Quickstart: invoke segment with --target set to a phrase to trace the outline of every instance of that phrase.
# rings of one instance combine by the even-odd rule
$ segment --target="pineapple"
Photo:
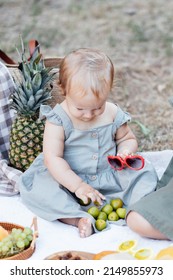
[[[43,135],[44,129],[44,120],[39,119],[39,110],[41,105],[46,103],[51,97],[51,92],[52,88],[51,83],[55,74],[51,72],[52,68],[46,68],[43,60],[39,50],[39,46],[36,47],[33,54],[31,56],[29,61],[26,59],[24,46],[22,41],[22,45],[21,64],[20,62],[19,67],[21,74],[21,79],[20,81],[14,78],[15,86],[15,90],[11,98],[11,106],[16,112],[16,117],[12,124],[10,136],[10,140],[9,159],[12,166],[22,171],[25,171],[39,154],[42,150]]]

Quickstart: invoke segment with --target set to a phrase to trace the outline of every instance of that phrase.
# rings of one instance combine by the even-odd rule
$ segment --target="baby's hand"
[[[124,159],[126,156],[132,155],[134,154],[127,149],[125,149],[120,151],[117,153],[117,157],[118,156]]]
[[[104,203],[101,201],[106,199],[100,192],[96,190],[92,187],[86,183],[84,182],[82,182],[75,192],[75,194],[78,198],[82,199],[83,202],[86,203],[88,202],[88,198],[90,198],[92,202],[97,202],[101,205]]]

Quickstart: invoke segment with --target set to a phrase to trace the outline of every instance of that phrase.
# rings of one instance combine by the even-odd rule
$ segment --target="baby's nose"
[[[92,111],[89,111],[85,112],[85,117],[87,118],[91,118],[93,116],[93,112]]]

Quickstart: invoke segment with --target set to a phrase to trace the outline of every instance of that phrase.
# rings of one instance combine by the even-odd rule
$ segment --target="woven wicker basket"
[[[1,260],[24,260],[29,258],[34,252],[36,247],[36,242],[35,244],[36,239],[38,236],[37,219],[35,216],[31,225],[34,229],[33,235],[33,239],[29,247],[25,250],[13,256],[6,258],[4,258],[0,259]],[[16,224],[5,222],[0,222],[0,225],[5,229],[10,232],[14,228],[18,229],[22,229],[23,231],[24,227],[23,226]]]

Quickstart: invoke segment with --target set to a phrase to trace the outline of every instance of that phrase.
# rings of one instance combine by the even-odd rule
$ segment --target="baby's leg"
[[[134,211],[130,211],[128,215],[126,220],[127,224],[131,230],[132,230],[142,236],[145,237],[156,239],[164,240],[168,240],[168,238],[156,229],[145,219],[141,215]]]
[[[89,218],[81,217],[83,218],[68,218],[60,219],[60,221],[66,224],[72,225],[78,227],[79,231],[80,237],[82,237],[82,238],[90,236],[92,233],[93,235],[93,229],[92,224]]]

